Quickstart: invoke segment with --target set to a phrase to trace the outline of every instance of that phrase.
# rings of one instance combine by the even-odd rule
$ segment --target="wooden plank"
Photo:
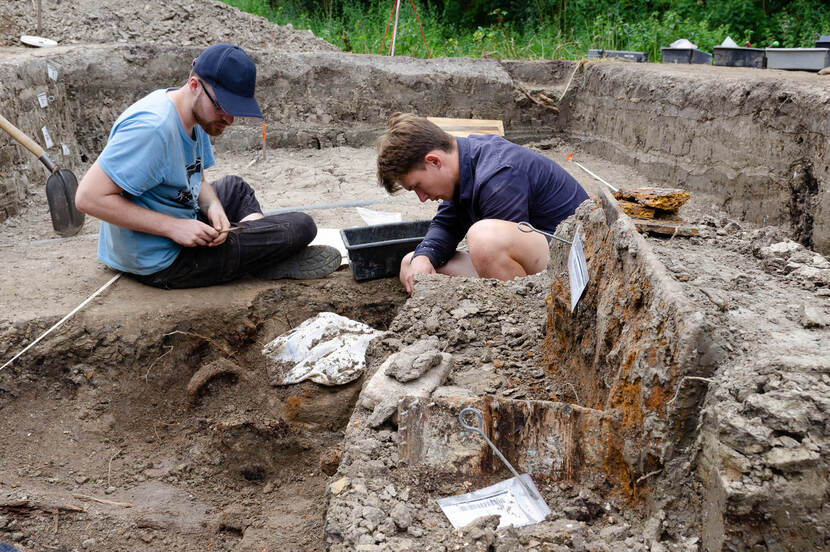
[[[653,208],[647,207],[635,202],[630,201],[623,199],[617,199],[624,212],[630,217],[644,219],[654,219],[656,210]]]
[[[434,473],[458,473],[470,476],[486,473],[508,472],[479,434],[463,429],[458,422],[458,414],[465,407],[474,407],[482,413],[484,432],[518,471],[532,473],[535,480],[570,481],[585,482],[595,479],[606,480],[605,467],[614,453],[611,443],[622,442],[616,433],[617,415],[615,411],[600,411],[569,404],[544,401],[522,401],[486,396],[480,399],[458,398],[430,398],[406,397],[398,403],[399,458],[402,463]]]
[[[648,187],[644,188],[639,188],[622,190],[614,194],[618,200],[627,200],[647,207],[664,211],[675,212],[690,198],[690,194],[686,190],[675,188],[667,188]]]
[[[639,232],[657,234],[668,236],[675,236],[690,237],[697,236],[699,232],[697,226],[688,225],[682,221],[675,221],[654,219],[631,218]]]
[[[471,134],[484,134],[504,136],[503,122],[499,120],[465,119],[432,117],[428,117],[428,120],[434,123],[446,132],[453,136],[465,137]]]

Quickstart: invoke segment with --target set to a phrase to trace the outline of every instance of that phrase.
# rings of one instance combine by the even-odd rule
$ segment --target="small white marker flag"
[[[583,248],[580,236],[579,226],[577,228],[573,238],[568,259],[568,268],[570,284],[570,292],[571,312],[574,312],[575,308],[585,289],[589,280],[589,276]]]

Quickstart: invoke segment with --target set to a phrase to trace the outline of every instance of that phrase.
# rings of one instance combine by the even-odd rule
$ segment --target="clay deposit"
[[[13,0],[0,6],[0,113],[43,145],[45,127],[54,143],[47,153],[80,177],[100,153],[116,115],[150,90],[182,83],[192,58],[211,42],[230,41],[245,47],[258,64],[258,98],[266,117],[266,144],[258,122],[239,122],[214,143],[218,163],[207,178],[238,174],[253,184],[265,209],[307,208],[321,229],[365,225],[355,206],[400,214],[403,220],[428,219],[436,208],[407,195],[390,197],[375,183],[373,143],[390,112],[404,110],[425,115],[503,120],[507,138],[527,145],[563,165],[592,195],[556,232],[569,240],[580,230],[590,279],[576,309],[571,308],[566,245],[553,241],[547,271],[511,282],[420,276],[410,297],[394,277],[356,283],[347,265],[322,280],[266,282],[248,278],[227,286],[171,292],[150,289],[124,277],[0,375],[0,539],[23,550],[434,551],[469,550],[720,551],[828,550],[830,426],[830,199],[828,195],[830,83],[816,74],[716,67],[593,62],[391,58],[345,54],[305,31],[282,28],[217,2],[62,2],[44,5],[42,34],[60,42],[55,49],[21,47],[18,36],[35,33],[36,18],[29,1]],[[0,138],[0,358],[4,363],[113,276],[95,257],[98,223],[90,218],[76,237],[55,237],[42,188],[48,174],[31,154],[3,134]],[[271,385],[262,347],[320,312],[334,312],[385,332],[366,350],[367,375],[344,386]],[[539,524],[502,528],[492,515],[455,531],[435,501],[484,487],[512,477],[480,437],[462,429],[456,416],[466,406],[481,410],[485,432],[520,472],[529,473],[552,513]],[[696,236],[641,234],[602,185],[567,160],[568,155],[618,187],[682,187],[692,196],[678,213]],[[525,94],[555,99],[559,113],[536,105]]]

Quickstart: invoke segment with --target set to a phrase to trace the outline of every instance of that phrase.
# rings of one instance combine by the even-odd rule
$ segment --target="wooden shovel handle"
[[[13,138],[36,156],[40,157],[45,153],[42,147],[7,120],[0,114],[0,127],[5,131]]]

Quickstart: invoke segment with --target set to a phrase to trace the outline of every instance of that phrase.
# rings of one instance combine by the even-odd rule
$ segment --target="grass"
[[[484,26],[464,26],[448,21],[436,2],[415,3],[423,32],[423,39],[410,3],[401,0],[395,54],[416,57],[486,57],[502,59],[578,59],[586,56],[589,48],[648,52],[650,61],[661,61],[660,50],[679,38],[687,38],[703,50],[710,52],[729,35],[739,44],[755,39],[771,43],[776,36],[780,37],[782,47],[811,46],[818,28],[830,29],[830,8],[810,11],[809,26],[801,19],[786,13],[776,15],[766,23],[765,31],[757,33],[751,29],[734,30],[726,23],[715,24],[710,17],[675,9],[642,14],[634,21],[625,20],[617,9],[613,15],[601,14],[583,24],[581,28],[563,32],[560,21],[542,17],[522,22],[508,21],[500,8],[490,12],[491,24]],[[318,2],[313,11],[303,10],[299,2],[282,2],[276,7],[267,0],[221,0],[246,12],[262,16],[279,25],[291,24],[294,28],[311,30],[315,35],[348,52],[370,54],[389,53],[394,15],[390,14],[392,2],[380,0],[363,5],[355,0],[338,2],[336,11],[332,0]],[[810,0],[796,0],[795,4],[805,4]]]

